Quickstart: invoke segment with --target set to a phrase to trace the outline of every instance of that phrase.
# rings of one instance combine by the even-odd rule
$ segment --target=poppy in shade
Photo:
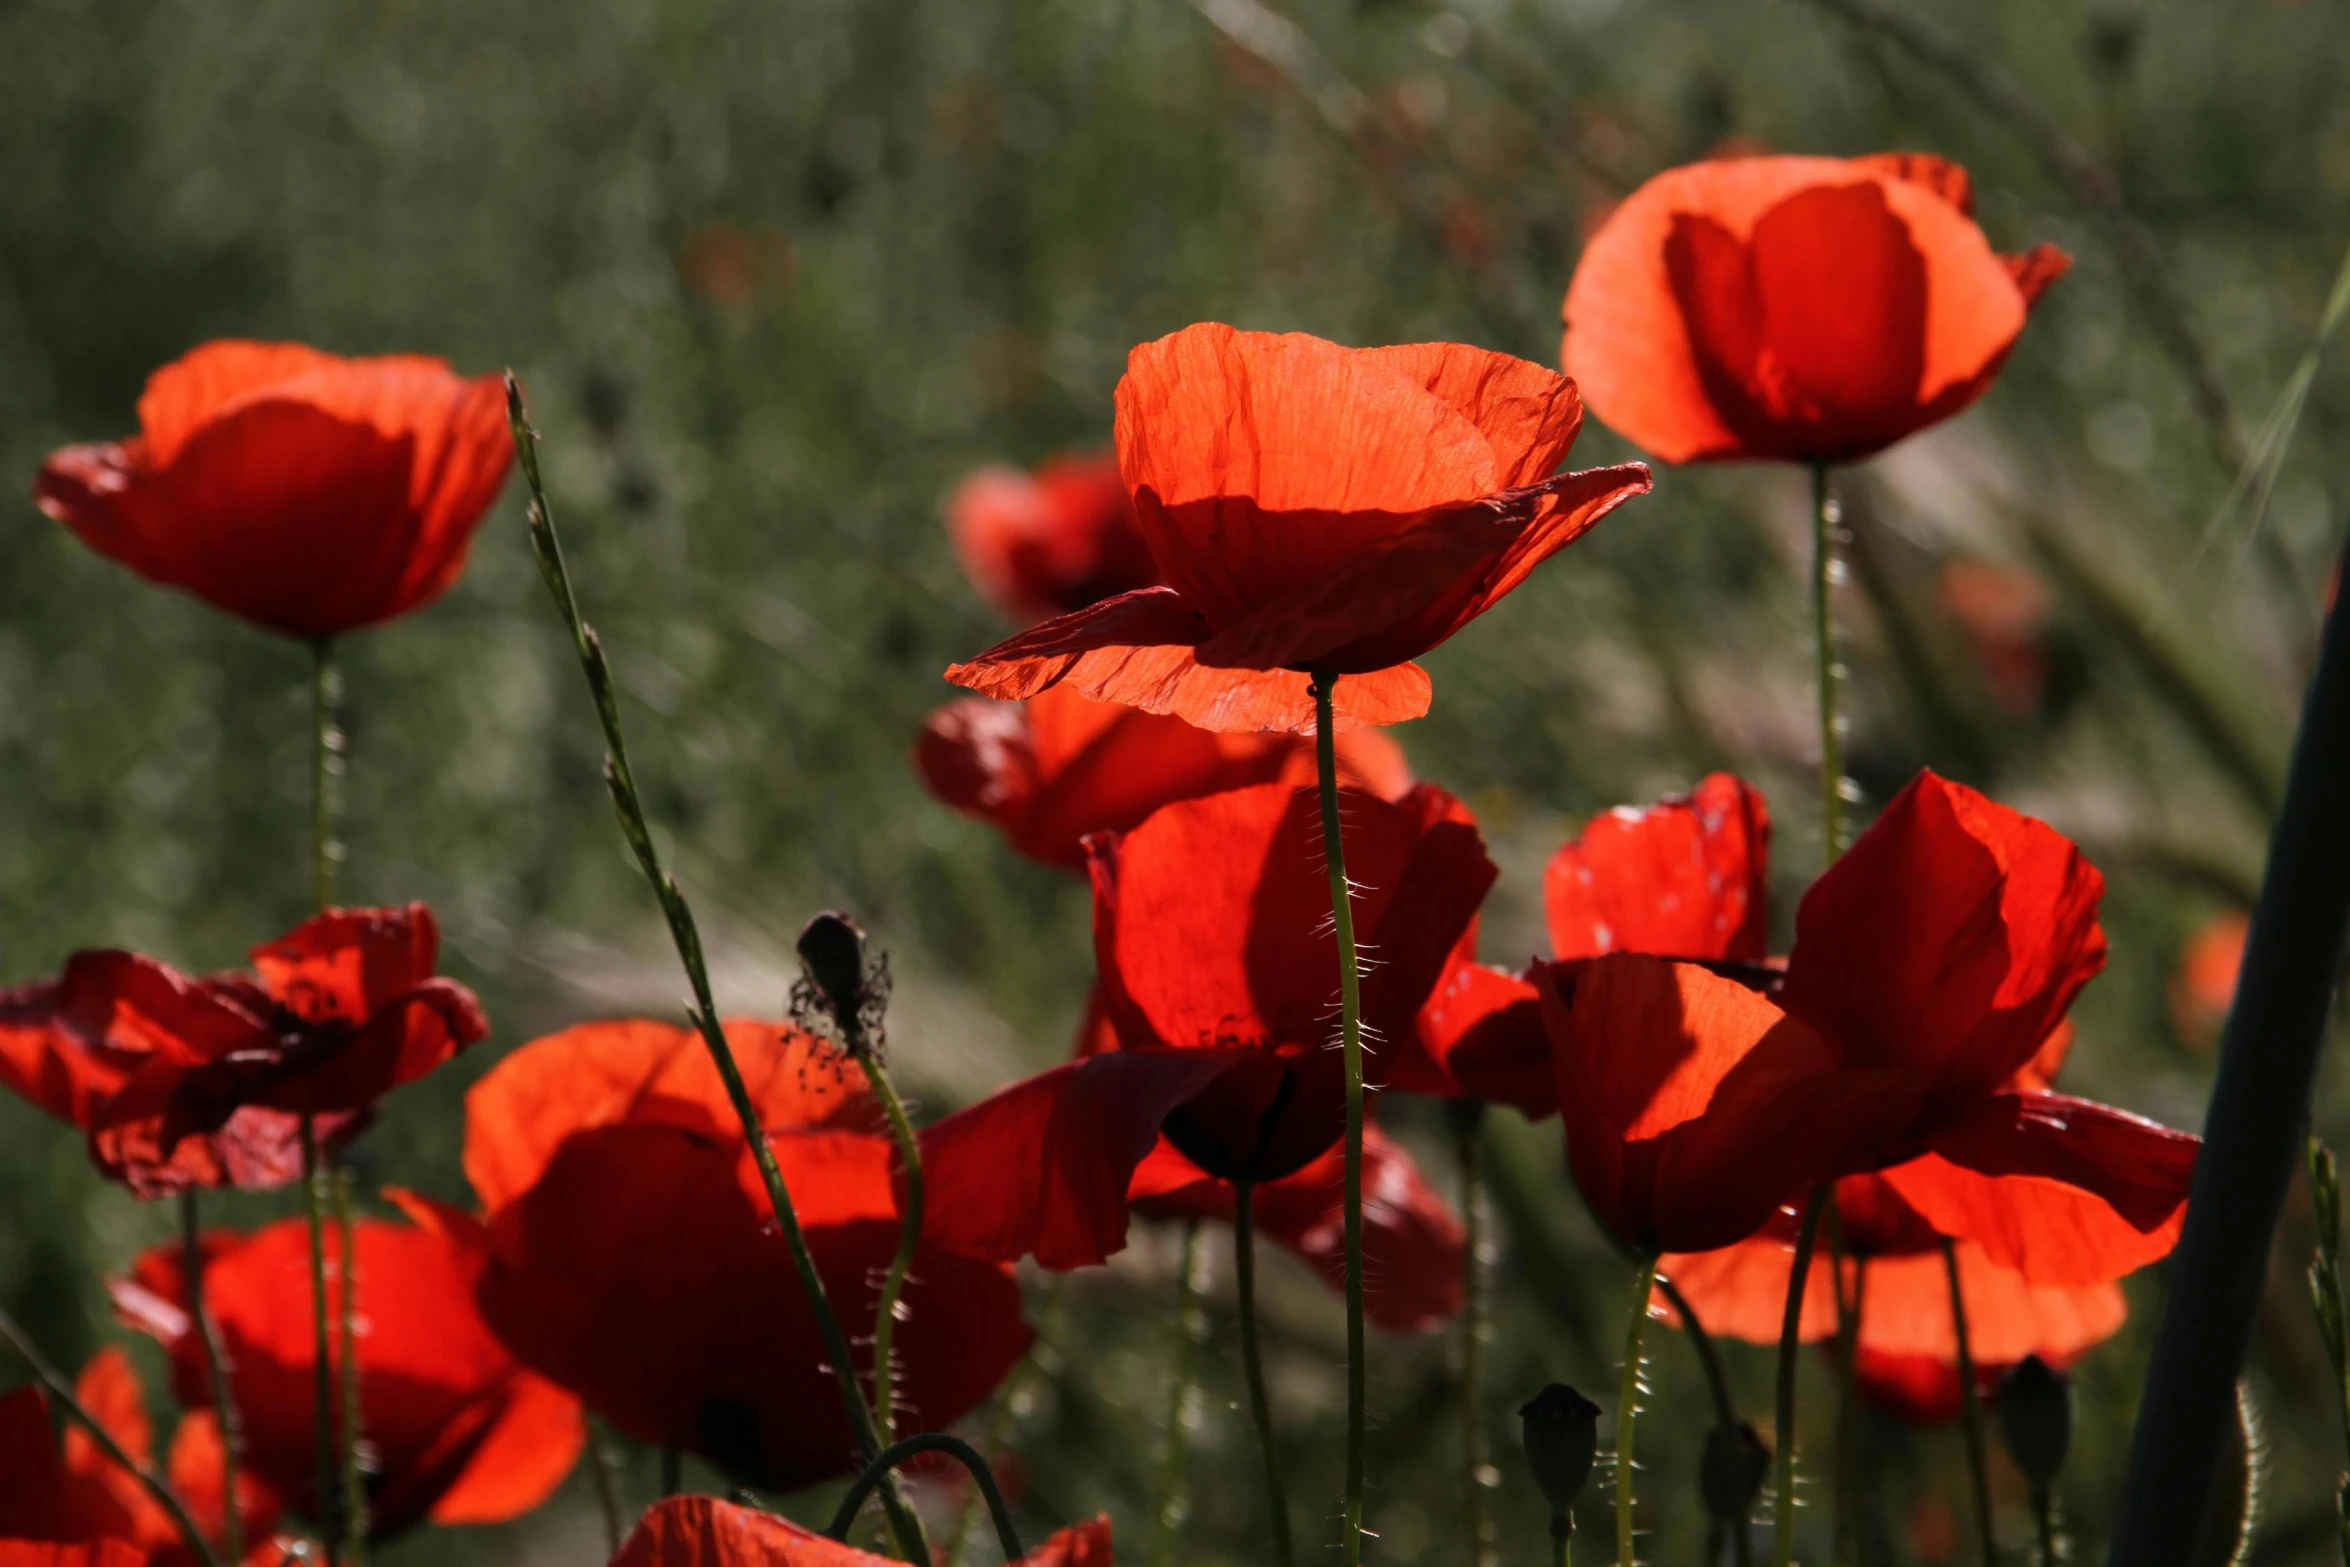
[[[775,1514],[705,1496],[679,1496],[659,1501],[640,1521],[611,1563],[611,1567],[888,1567],[893,1560],[823,1536]],[[1111,1567],[1113,1556],[1109,1519],[1103,1516],[1060,1530],[1010,1567]]]
[[[65,1543],[0,1539],[0,1567],[150,1567],[163,1559],[154,1553],[124,1541],[108,1539],[83,1542]]]
[[[461,574],[473,530],[502,487],[514,451],[499,377],[462,378],[439,359],[409,356],[352,360],[295,345],[216,340],[153,373],[138,404],[141,433],[117,442],[69,446],[51,454],[34,483],[38,505],[94,549],[155,582],[180,589],[267,629],[307,640],[390,620],[435,599]]]
[[[2215,916],[2197,930],[2183,946],[2168,989],[2172,1027],[2182,1041],[2197,1049],[2207,1049],[2218,1039],[2232,1006],[2249,931],[2249,915],[2236,909]]]
[[[949,670],[947,678],[992,697],[1025,698],[1064,681],[1089,697],[1179,716],[1207,729],[1312,731],[1315,711],[1307,670],[1339,676],[1331,693],[1339,726],[1396,723],[1425,713],[1432,688],[1415,658],[1445,641],[1620,503],[1650,487],[1641,464],[1553,476],[1581,425],[1581,402],[1571,381],[1527,362],[1453,343],[1353,350],[1300,334],[1255,334],[1208,322],[1134,348],[1115,396],[1119,463],[1161,584],[1123,594],[1041,624]]]
[[[1124,1246],[1130,1183],[1162,1135],[1208,1176],[1263,1185],[1300,1171],[1338,1144],[1344,1129],[1343,1060],[1329,1045],[1338,975],[1315,790],[1270,784],[1167,805],[1131,832],[1090,838],[1099,1005],[1113,1048],[1027,1079],[925,1131],[925,1169],[933,1174],[928,1233],[959,1252],[1008,1261],[1031,1253],[1048,1269],[1093,1265]],[[1362,1014],[1375,1068],[1385,1041],[1402,1041],[1496,873],[1468,811],[1444,791],[1420,784],[1395,803],[1349,792],[1343,798],[1356,931],[1380,962],[1363,976]]]
[[[145,1197],[197,1185],[276,1186],[299,1173],[298,1116],[313,1115],[330,1142],[356,1133],[384,1093],[424,1075],[488,1032],[487,1020],[469,989],[437,976],[438,925],[422,903],[403,907],[326,911],[252,953],[253,973],[189,977],[151,958],[115,949],[78,953],[59,980],[0,993],[0,1079],[53,1113],[86,1127],[98,1167]]]
[[[370,1534],[384,1537],[426,1520],[441,1525],[498,1522],[520,1516],[542,1503],[567,1476],[584,1447],[585,1425],[577,1399],[521,1365],[494,1337],[475,1306],[475,1291],[488,1259],[476,1235],[421,1199],[404,1199],[423,1223],[362,1220],[355,1226],[361,1430],[371,1459],[366,1476]],[[219,1230],[205,1235],[204,1300],[221,1333],[243,1432],[245,1464],[271,1492],[315,1522],[324,1519],[316,1494],[314,1324],[307,1225],[298,1218],[270,1224],[246,1237]],[[169,1351],[175,1394],[190,1409],[211,1408],[212,1384],[202,1342],[188,1311],[181,1247],[149,1250],[112,1289],[118,1313]],[[344,1274],[339,1233],[331,1226],[326,1234],[329,1308],[340,1321]]]
[[[1714,773],[1689,794],[1604,812],[1554,854],[1545,871],[1543,899],[1555,960],[1570,963],[1620,951],[1728,965],[1758,965],[1767,958],[1769,813],[1761,790],[1728,773]],[[1471,927],[1423,1011],[1410,1046],[1396,1056],[1389,1085],[1401,1092],[1476,1097],[1509,1104],[1538,1119],[1557,1108],[1550,1049],[1537,992],[1525,977],[1475,961],[1476,931]]]
[[[817,1326],[731,1103],[696,1032],[649,1021],[586,1024],[527,1044],[496,1066],[468,1095],[465,1168],[484,1209],[482,1311],[512,1352],[640,1442],[695,1452],[742,1484],[785,1491],[856,1471],[861,1463]],[[874,1280],[889,1267],[901,1234],[892,1142],[860,1068],[810,1036],[779,1024],[737,1020],[725,1026],[836,1313],[845,1324],[870,1319]],[[924,1244],[914,1258],[895,1346],[897,1399],[913,1429],[942,1429],[987,1398],[1031,1342],[1011,1270]],[[931,1201],[952,1196],[931,1173]]]
[[[1562,362],[1600,418],[1631,442],[1666,461],[1765,459],[1820,463],[1861,459],[1966,407],[1985,391],[2006,360],[2035,302],[2070,265],[2065,253],[2045,245],[2019,257],[1996,254],[1973,218],[1972,184],[1963,168],[1926,154],[1889,154],[1855,159],[1774,155],[1698,162],[1656,175],[1615,208],[1585,249],[1564,303]]]
[[[942,706],[926,721],[914,756],[928,790],[946,805],[999,827],[1016,850],[1044,863],[1082,870],[1086,864],[1083,839],[1091,833],[1133,829],[1163,804],[1265,782],[1313,783],[1317,775],[1312,741],[1283,733],[1212,733],[1177,718],[1086,698],[1067,686],[1056,686],[1021,704],[971,697]],[[1376,729],[1346,731],[1335,739],[1341,784],[1393,801],[1413,783],[1400,747]]]
[[[172,1515],[77,1422],[67,1423],[60,1441],[53,1430],[46,1397],[38,1387],[25,1387],[0,1398],[0,1539],[75,1544],[118,1543],[161,1567],[187,1567],[196,1560]],[[223,1453],[219,1429],[212,1412],[200,1410],[182,1416],[172,1438],[164,1476],[207,1538],[216,1544],[224,1537]],[[109,1346],[92,1358],[76,1381],[75,1397],[129,1456],[143,1467],[152,1465],[153,1430],[136,1373],[124,1351]],[[274,1525],[278,1504],[255,1476],[239,1475],[241,1538],[254,1542]],[[259,1541],[250,1554],[262,1560],[269,1542]]]
[[[384,1093],[426,1074],[489,1032],[486,1019],[469,989],[437,976],[438,925],[424,904],[403,907],[326,911],[251,953],[253,973],[190,977],[148,957],[114,949],[77,953],[59,979],[0,993],[0,1082],[89,1133],[93,1158],[104,1172],[150,1198],[197,1185],[274,1186],[299,1173],[298,1116],[314,1115],[329,1142],[355,1134]]]
[[[1100,600],[1155,583],[1158,579],[1113,452],[1051,456],[1031,473],[1003,465],[984,467],[968,475],[949,496],[945,509],[947,525],[965,570],[984,597],[1008,618],[1027,624],[1084,608]]]

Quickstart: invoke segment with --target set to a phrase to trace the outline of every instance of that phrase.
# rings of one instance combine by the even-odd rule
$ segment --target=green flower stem
[[[1573,1518],[1570,1511],[1557,1511],[1552,1514],[1549,1529],[1552,1546],[1552,1567],[1571,1567],[1572,1554]]]
[[[1484,1476],[1487,1466],[1482,1400],[1483,1339],[1487,1330],[1484,1270],[1481,1257],[1485,1223],[1485,1196],[1482,1179],[1484,1100],[1463,1097],[1447,1103],[1460,1167],[1465,1260],[1460,1391],[1461,1446],[1464,1526],[1472,1567],[1494,1567],[1496,1556],[1494,1527],[1488,1511]]]
[[[345,1561],[356,1567],[365,1561],[369,1527],[368,1502],[363,1471],[361,1380],[362,1367],[356,1343],[359,1273],[349,1174],[328,1155],[325,1170],[331,1185],[338,1242],[340,1292],[337,1331],[340,1368],[343,1544]]]
[[[1261,1455],[1267,1502],[1273,1528],[1276,1567],[1295,1567],[1295,1558],[1281,1470],[1261,1363],[1255,1300],[1253,1184],[1236,1181],[1234,1218],[1236,1295],[1245,1382]]]
[[[1940,1242],[1952,1316],[1964,1415],[1964,1429],[1977,1530],[1986,1567],[1999,1567],[1990,1492],[1983,1413],[1976,1383],[1967,1317],[1955,1245],[1946,1235]]]
[[[607,744],[606,779],[623,835],[658,901],[693,994],[692,1016],[743,1130],[816,1323],[859,1451],[869,1463],[882,1452],[878,1423],[858,1380],[850,1346],[829,1300],[782,1173],[718,1017],[697,924],[675,879],[662,865],[633,776],[620,723],[616,690],[600,640],[582,618],[541,479],[535,433],[529,425],[519,383],[509,372],[507,379],[509,419],[531,500],[528,515],[534,549],[544,581],[571,634]],[[899,1549],[908,1561],[927,1564],[931,1556],[919,1522],[891,1476],[881,1481],[881,1494]]]
[[[1796,1465],[1796,1413],[1801,1321],[1809,1273],[1823,1214],[1828,1205],[1830,1186],[1824,1182],[1813,1189],[1803,1213],[1793,1257],[1778,1354],[1774,1430],[1775,1464],[1774,1528],[1774,1567],[1790,1567],[1793,1549]]]
[[[675,1445],[666,1445],[660,1450],[659,1485],[660,1494],[664,1499],[679,1494],[683,1484],[683,1450]]]
[[[306,1114],[301,1121],[305,1207],[308,1230],[314,1361],[314,1441],[316,1453],[316,1522],[324,1539],[329,1567],[341,1567],[344,1531],[340,1525],[334,1379],[326,1249],[327,1174],[314,1119]]]
[[[321,911],[332,904],[337,863],[342,855],[335,830],[345,740],[339,722],[342,684],[331,637],[313,640],[312,703],[313,735],[311,775],[312,793],[312,876],[314,905]]]
[[[2059,1567],[2059,1556],[2054,1521],[2054,1512],[2050,1490],[2042,1485],[2031,1488],[2030,1501],[2034,1516],[2038,1548],[2039,1567]]]
[[[868,1051],[857,1057],[870,1085],[882,1105],[894,1139],[904,1176],[904,1203],[899,1240],[879,1298],[873,1341],[873,1403],[882,1440],[895,1441],[895,1368],[893,1354],[894,1331],[904,1287],[921,1240],[925,1205],[925,1191],[918,1138],[900,1097],[877,1056]]]
[[[1331,890],[1333,922],[1340,967],[1342,1041],[1346,1087],[1344,1191],[1344,1249],[1346,1262],[1347,1388],[1346,1466],[1342,1536],[1342,1567],[1360,1567],[1364,1515],[1367,1384],[1362,1251],[1362,1187],[1365,1090],[1362,1058],[1360,974],[1339,809],[1333,700],[1336,675],[1322,670],[1311,677],[1316,704],[1316,743],[1323,838]]]
[[[984,1498],[1007,1563],[1019,1563],[1026,1555],[1010,1516],[1009,1510],[986,1459],[966,1441],[950,1434],[933,1432],[915,1435],[893,1445],[877,1456],[849,1487],[827,1531],[831,1539],[843,1541],[866,1497],[888,1480],[897,1465],[924,1452],[943,1452],[963,1463]]]
[[[243,1560],[242,1519],[237,1503],[242,1441],[242,1423],[236,1407],[227,1359],[217,1322],[207,1303],[198,1190],[191,1187],[180,1196],[183,1261],[190,1315],[204,1353],[222,1447],[223,1553],[232,1564]]]
[[[1165,1437],[1156,1502],[1153,1512],[1154,1533],[1150,1558],[1151,1567],[1173,1567],[1177,1535],[1184,1509],[1183,1481],[1188,1441],[1187,1411],[1195,1381],[1196,1348],[1200,1335],[1199,1299],[1201,1262],[1200,1220],[1193,1218],[1185,1222],[1179,1265]]]
[[[1813,464],[1813,553],[1812,600],[1816,690],[1821,751],[1820,775],[1822,818],[1826,860],[1832,863],[1845,848],[1843,741],[1839,694],[1844,674],[1837,650],[1832,595],[1837,575],[1836,549],[1837,513],[1827,464]]]
[[[1634,1486],[1636,1420],[1641,1387],[1642,1346],[1657,1274],[1657,1256],[1652,1252],[1642,1259],[1626,1324],[1616,1432],[1615,1501],[1618,1567],[1636,1567]]]
[[[623,1541],[624,1526],[608,1431],[599,1417],[591,1414],[586,1417],[589,1467],[607,1543],[607,1557],[617,1554]]]
[[[0,1311],[0,1337],[23,1359],[45,1392],[70,1418],[85,1429],[114,1463],[130,1474],[171,1517],[201,1567],[221,1567],[221,1559],[175,1491],[156,1472],[134,1460],[115,1437],[78,1398],[71,1384],[42,1356],[28,1335],[5,1311]]]

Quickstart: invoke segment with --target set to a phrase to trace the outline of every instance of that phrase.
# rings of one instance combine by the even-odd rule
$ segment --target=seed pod
[[[1746,1517],[1769,1471],[1771,1452],[1751,1423],[1742,1422],[1733,1430],[1716,1427],[1707,1432],[1701,1467],[1701,1491],[1710,1518],[1733,1525]]]
[[[1584,1488],[1593,1464],[1597,1445],[1598,1406],[1564,1383],[1553,1383],[1520,1408],[1523,1445],[1532,1474],[1556,1516],[1567,1513]]]
[[[2069,1446],[2072,1424],[2072,1391],[2070,1379],[2034,1354],[2015,1365],[1999,1379],[1995,1393],[1997,1417],[2002,1439],[2016,1466],[2036,1490],[2047,1490],[2061,1472]]]

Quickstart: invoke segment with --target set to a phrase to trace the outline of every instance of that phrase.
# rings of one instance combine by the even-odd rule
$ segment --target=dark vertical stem
[[[1843,677],[1835,631],[1832,591],[1839,574],[1836,557],[1837,507],[1831,492],[1829,466],[1813,464],[1813,555],[1812,598],[1816,693],[1821,754],[1820,770],[1821,802],[1825,859],[1832,864],[1845,847],[1843,740],[1839,695]]]
[[[1637,1567],[1635,1500],[1635,1435],[1641,1387],[1642,1349],[1657,1272],[1657,1257],[1652,1253],[1641,1260],[1625,1329],[1616,1429],[1615,1501],[1618,1567]]]
[[[1323,838],[1331,890],[1334,931],[1340,966],[1341,1028],[1346,1090],[1344,1245],[1346,1263],[1347,1391],[1346,1463],[1341,1547],[1343,1567],[1360,1567],[1366,1487],[1367,1358],[1363,1299],[1362,1204],[1364,1077],[1362,1060],[1360,975],[1348,879],[1346,874],[1335,755],[1334,673],[1316,672],[1311,681],[1317,705],[1316,740]]]
[[[339,1292],[337,1332],[340,1371],[343,1541],[345,1561],[357,1567],[365,1561],[369,1525],[368,1502],[363,1471],[362,1366],[357,1347],[356,1320],[358,1311],[359,1267],[348,1172],[338,1167],[329,1155],[325,1166],[332,1188],[337,1235]]]
[[[659,1479],[660,1495],[664,1498],[678,1495],[682,1488],[682,1474],[683,1456],[682,1449],[674,1445],[666,1445],[660,1451],[660,1466]]]
[[[1461,1446],[1464,1523],[1471,1567],[1495,1567],[1495,1528],[1487,1508],[1487,1462],[1482,1400],[1483,1342],[1487,1331],[1484,1264],[1485,1196],[1482,1174],[1485,1102],[1476,1098],[1460,1098],[1447,1105],[1460,1168],[1465,1258],[1464,1296],[1461,1317]]]
[[[1940,1242],[1947,1282],[1961,1388],[1965,1438],[1976,1521],[1985,1567],[1997,1567],[1997,1551],[1989,1484],[1987,1450],[1982,1407],[1977,1386],[1962,1284],[1954,1241],[1944,1236]]]
[[[1282,1475],[1262,1369],[1255,1300],[1253,1185],[1245,1181],[1235,1183],[1235,1285],[1245,1382],[1261,1455],[1267,1503],[1273,1528],[1276,1567],[1296,1567]]]
[[[1856,1356],[1865,1299],[1865,1261],[1851,1256],[1844,1243],[1838,1206],[1832,1196],[1825,1222],[1830,1236],[1838,1322],[1836,1354],[1838,1389],[1833,1470],[1835,1487],[1834,1560],[1840,1563],[1856,1562],[1862,1539],[1862,1519],[1857,1469],[1861,1458],[1855,1428],[1859,1412]],[[1852,1284],[1848,1295],[1845,1283],[1848,1265]]]
[[[2052,1495],[2048,1487],[2035,1485],[2031,1491],[2030,1501],[2034,1516],[2039,1556],[2039,1567],[2058,1567],[2059,1557],[2053,1515]]]
[[[1153,1522],[1152,1567],[1173,1567],[1177,1534],[1185,1509],[1183,1483],[1188,1434],[1187,1414],[1194,1384],[1195,1353],[1199,1335],[1198,1319],[1201,1221],[1194,1217],[1185,1223],[1179,1264],[1165,1436]]]
[[[242,1520],[238,1502],[242,1439],[242,1425],[234,1397],[228,1361],[216,1319],[210,1309],[205,1290],[206,1261],[202,1245],[198,1190],[190,1187],[180,1197],[184,1272],[190,1311],[204,1353],[222,1447],[223,1553],[230,1563],[243,1561]]]
[[[326,1172],[314,1119],[302,1117],[303,1181],[308,1229],[314,1360],[314,1439],[316,1451],[316,1522],[324,1539],[329,1567],[341,1567],[343,1532],[339,1518],[338,1467],[334,1403],[335,1395],[326,1250]]]
[[[2338,605],[2328,618],[2315,677],[2307,693],[2287,786],[2228,1021],[2183,1232],[2173,1265],[2109,1559],[2119,1567],[2178,1567],[2197,1533],[2267,1271],[2266,1260],[2297,1154],[2350,911],[2350,776],[2350,626]]]
[[[618,1554],[625,1532],[608,1432],[599,1418],[589,1414],[586,1419],[589,1438],[588,1449],[589,1466],[607,1543],[607,1556]]]
[[[1774,1567],[1791,1567],[1794,1531],[1797,1382],[1800,1354],[1800,1328],[1811,1263],[1831,1187],[1824,1182],[1811,1192],[1800,1223],[1787,1294],[1778,1353],[1775,1410]]]

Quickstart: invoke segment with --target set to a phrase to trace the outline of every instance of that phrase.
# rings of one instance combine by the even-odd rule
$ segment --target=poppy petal
[[[958,485],[944,507],[948,529],[967,573],[983,595],[1007,616],[1029,623],[1152,583],[1155,569],[1133,519],[1132,506],[1113,453],[1048,459],[1034,474],[996,465],[973,472]]]
[[[2026,1093],[1993,1095],[1968,1117],[1936,1133],[1926,1155],[1883,1172],[1900,1195],[1943,1232],[1975,1240],[1995,1260],[2044,1285],[2089,1285],[2118,1278],[2171,1252],[2179,1233],[2200,1140],[2112,1108],[2060,1095]]]
[[[443,1526],[501,1522],[528,1513],[550,1498],[575,1467],[589,1435],[579,1399],[530,1372],[517,1372],[493,1422],[481,1436],[455,1482],[430,1506],[430,1521]]]
[[[612,1560],[611,1567],[886,1567],[891,1559],[831,1539],[774,1514],[703,1495],[665,1498],[648,1511]],[[1012,1567],[1112,1567],[1110,1522],[1104,1515],[1058,1531]]]
[[[1391,1048],[1381,1062],[1387,1073],[1381,1087],[1400,1093],[1472,1097],[1510,1105],[1531,1119],[1542,1119],[1557,1109],[1549,1039],[1543,1025],[1539,998],[1533,986],[1515,974],[1475,961],[1476,933],[1473,926],[1464,936],[1422,1010],[1404,1048]]]
[[[1647,808],[1620,807],[1592,820],[1581,837],[1563,846],[1548,863],[1544,880],[1545,911],[1556,958],[1575,959],[1621,950],[1692,960],[1761,961],[1767,954],[1769,813],[1761,792],[1729,773],[1707,776],[1690,795],[1666,798]]]
[[[271,996],[306,1021],[363,1023],[434,976],[439,950],[438,922],[422,902],[401,907],[326,911],[304,922],[286,935],[253,950],[251,962]]]

